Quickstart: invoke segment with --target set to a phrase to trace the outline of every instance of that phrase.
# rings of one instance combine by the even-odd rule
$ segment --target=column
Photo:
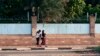
[[[90,36],[95,37],[95,16],[94,15],[90,15],[89,20],[90,18]]]
[[[34,37],[36,35],[37,23],[37,17],[35,16],[30,17],[32,18],[32,36]]]

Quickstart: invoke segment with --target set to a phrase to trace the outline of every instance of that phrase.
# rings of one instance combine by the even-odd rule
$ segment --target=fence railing
[[[0,16],[0,23],[31,23],[32,19],[31,21],[31,16],[29,16],[29,19],[26,15],[24,16],[16,16],[10,17],[4,16]],[[85,17],[87,16],[82,16],[82,17],[71,19],[72,18],[67,18],[63,19],[62,17],[62,20],[59,22],[53,22],[55,21],[47,22],[48,23],[89,23],[89,18]],[[96,19],[96,23],[100,23],[100,17],[97,17]],[[43,23],[43,21],[41,21],[41,19],[36,22],[41,23]]]
[[[31,15],[28,19],[27,16],[16,16],[10,17],[4,16],[0,16],[0,23],[31,23]]]

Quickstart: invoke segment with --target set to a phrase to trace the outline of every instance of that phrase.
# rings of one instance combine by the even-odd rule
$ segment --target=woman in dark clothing
[[[45,30],[42,30],[42,35],[41,39],[42,41],[41,45],[45,45],[46,43],[45,44],[46,37],[45,39],[46,35],[47,34],[43,31]]]

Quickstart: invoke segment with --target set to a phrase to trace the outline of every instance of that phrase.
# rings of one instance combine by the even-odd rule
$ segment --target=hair
[[[42,32],[44,34],[45,34],[43,29]]]
[[[42,35],[44,38],[46,34],[45,33],[43,29],[42,31]]]
[[[41,30],[38,30],[37,33],[41,32]]]

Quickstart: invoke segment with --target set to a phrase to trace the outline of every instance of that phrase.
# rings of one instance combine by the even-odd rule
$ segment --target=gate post
[[[33,16],[31,17],[32,19],[32,36],[34,37],[36,33],[37,25],[37,16]]]
[[[94,15],[90,15],[89,19],[90,21],[90,35],[91,37],[95,37],[95,16]]]

